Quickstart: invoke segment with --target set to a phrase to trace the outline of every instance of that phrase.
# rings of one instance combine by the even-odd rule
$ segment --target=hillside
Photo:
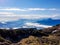
[[[58,23],[58,25],[51,27],[43,29],[38,30],[35,28],[27,28],[13,29],[7,29],[9,30],[5,29],[0,29],[0,45],[60,45],[60,39],[59,41],[60,37],[60,25]]]

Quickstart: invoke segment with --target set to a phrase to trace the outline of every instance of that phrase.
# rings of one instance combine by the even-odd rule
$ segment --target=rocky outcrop
[[[60,45],[60,39],[59,41],[60,37],[60,25],[58,25],[48,28],[38,30],[35,28],[26,28],[22,29],[24,28],[18,29],[10,29],[8,30],[4,29],[0,29],[0,45]]]

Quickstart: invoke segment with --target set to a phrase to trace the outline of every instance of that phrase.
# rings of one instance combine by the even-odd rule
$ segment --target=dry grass
[[[40,43],[38,37],[30,36],[27,38],[23,39],[19,42],[17,42],[21,45],[42,45],[41,42]]]

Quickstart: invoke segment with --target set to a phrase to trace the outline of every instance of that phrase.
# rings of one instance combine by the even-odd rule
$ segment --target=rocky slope
[[[58,25],[51,27],[43,29],[38,30],[35,28],[28,28],[22,29],[24,28],[16,29],[7,29],[9,30],[5,29],[0,29],[0,45],[60,45],[60,39],[59,41],[60,37],[60,25],[58,23]]]

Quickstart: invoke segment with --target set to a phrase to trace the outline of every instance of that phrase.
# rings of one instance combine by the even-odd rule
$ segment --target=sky
[[[60,0],[0,0],[0,22],[5,23],[5,22],[14,21],[22,19],[26,19],[33,20],[38,19],[36,20],[40,19],[43,19],[50,18],[54,20],[60,20]]]

